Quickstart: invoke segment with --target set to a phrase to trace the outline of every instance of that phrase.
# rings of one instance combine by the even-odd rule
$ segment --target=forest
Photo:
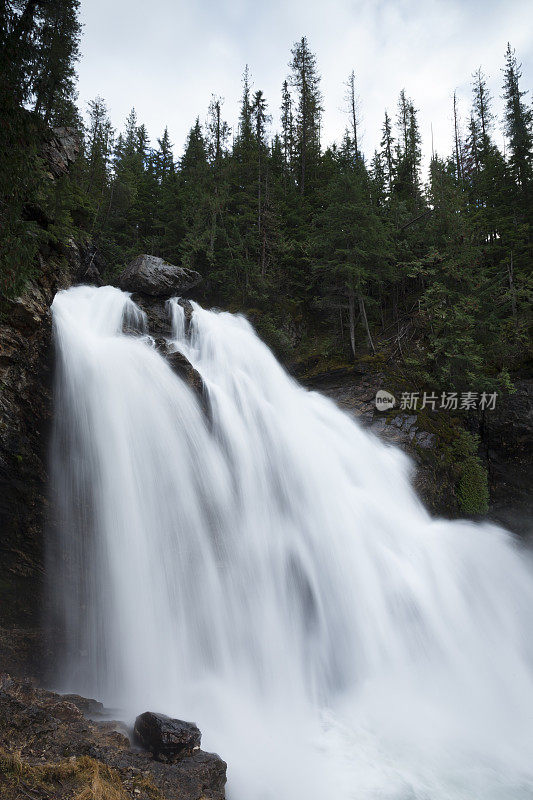
[[[133,108],[120,132],[113,129],[104,98],[96,97],[85,110],[77,106],[76,71],[81,35],[78,0],[12,0],[2,5],[0,34],[2,125],[0,129],[0,285],[4,298],[15,297],[38,268],[37,252],[45,239],[90,241],[107,262],[107,280],[143,251],[199,271],[204,277],[204,294],[212,304],[248,313],[281,356],[291,349],[287,319],[307,332],[307,347],[326,362],[349,362],[357,355],[393,356],[414,382],[441,388],[512,389],[512,375],[528,364],[531,298],[533,197],[533,109],[524,87],[518,58],[510,43],[502,53],[502,92],[505,103],[505,119],[497,119],[482,67],[472,77],[472,103],[467,126],[460,126],[454,95],[455,135],[448,154],[432,154],[427,176],[422,173],[422,145],[416,106],[407,89],[401,92],[396,109],[386,109],[371,161],[361,153],[357,72],[351,72],[346,81],[347,127],[342,141],[325,146],[320,137],[323,103],[318,62],[305,35],[293,45],[279,98],[268,98],[254,85],[248,65],[244,68],[239,119],[225,119],[223,99],[214,94],[208,109],[199,109],[182,152],[165,129],[154,143]],[[53,184],[46,175],[40,149],[46,129],[56,126],[74,127],[81,141],[81,155],[70,175]],[[496,132],[505,132],[505,153],[496,144]],[[280,109],[280,130],[271,129]]]

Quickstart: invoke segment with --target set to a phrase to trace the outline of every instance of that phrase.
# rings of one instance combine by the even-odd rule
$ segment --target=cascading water
[[[127,295],[114,288],[77,287],[56,295],[53,310],[59,358],[53,460],[60,533],[52,550],[58,605],[68,641],[64,687],[101,698],[130,717],[148,709],[195,720],[204,732],[204,745],[221,753],[229,765],[228,797],[237,800],[519,800],[533,797],[533,580],[530,564],[506,533],[492,526],[430,519],[409,485],[409,462],[402,453],[377,441],[326,398],[297,386],[242,317],[203,310],[196,303],[187,335],[182,306],[171,300],[175,349],[183,352],[203,378],[209,406],[208,420],[192,390],[175,374],[144,333],[143,315]]]

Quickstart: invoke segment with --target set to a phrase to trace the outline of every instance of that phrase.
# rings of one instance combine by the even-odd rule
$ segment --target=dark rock
[[[171,337],[171,324],[169,312],[165,301],[161,299],[137,293],[132,296],[133,301],[143,310],[146,315],[148,330],[151,335],[158,338],[164,338],[166,339]]]
[[[134,259],[118,277],[117,284],[122,290],[162,298],[169,298],[174,295],[183,294],[199,284],[202,279],[201,275],[197,272],[169,264],[161,258],[150,255],[144,254]]]
[[[82,243],[71,240],[67,249],[70,261],[72,265],[71,273],[73,282],[78,283],[100,286],[104,284],[102,276],[106,271],[107,267],[105,260],[97,247],[93,244]]]
[[[176,719],[170,718],[164,715],[150,712],[145,712],[136,718],[134,732],[141,744],[154,755],[155,760],[165,759],[171,761],[182,755],[190,755],[195,748],[199,748],[201,740],[201,733],[195,724]]]
[[[94,265],[90,265],[85,272],[82,279],[83,283],[90,284],[88,285],[102,286],[103,282],[98,269]]]
[[[167,361],[174,372],[186,381],[199,397],[203,399],[204,393],[204,387],[203,380],[200,374],[180,351],[169,351],[166,356]]]
[[[533,450],[533,379],[514,379],[515,391],[511,394],[498,396],[495,408],[486,410],[481,417],[479,432],[482,445],[488,464],[491,499],[491,513],[494,519],[520,534],[531,535],[533,528],[533,496],[531,490],[531,454]]]
[[[102,286],[104,282],[101,275],[105,272],[107,266],[103,257],[95,245],[91,245],[83,249],[82,256],[82,265],[81,274],[79,277],[80,282],[91,285]]]
[[[415,434],[414,438],[415,444],[424,449],[430,449],[435,446],[436,438],[434,434],[424,431]]]
[[[83,697],[76,694],[67,694],[62,696],[62,700],[71,704],[78,708],[84,715],[93,715],[102,714],[104,711],[104,707],[102,703],[93,699]]]
[[[180,298],[179,305],[184,309],[185,325],[185,332],[188,336],[190,329],[193,313],[193,307],[189,299]]]
[[[47,140],[43,145],[42,150],[45,163],[52,178],[58,178],[68,173],[71,165],[76,159],[80,150],[80,141],[77,133],[74,128],[62,127],[52,129]]]

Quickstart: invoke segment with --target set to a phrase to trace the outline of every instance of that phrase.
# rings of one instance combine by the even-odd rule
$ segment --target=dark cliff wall
[[[38,675],[42,662],[41,653],[42,639],[38,633],[43,609],[43,534],[47,510],[47,446],[52,414],[52,382],[53,364],[51,303],[57,290],[69,285],[72,274],[80,270],[80,250],[74,242],[60,243],[53,237],[43,243],[38,254],[34,279],[17,299],[2,299],[0,305],[0,670]],[[54,180],[66,174],[79,148],[67,128],[52,132],[43,145],[43,156],[49,167],[49,179]],[[38,208],[32,208],[33,219],[46,231],[49,220]]]
[[[68,262],[56,252],[40,256],[41,266],[38,278],[21,297],[12,302],[0,325],[0,652],[0,668],[17,672],[37,672],[41,662],[37,639],[42,607],[43,539],[47,507],[47,448],[52,412],[52,384],[53,358],[51,334],[52,328],[50,305],[57,290],[69,283]]]

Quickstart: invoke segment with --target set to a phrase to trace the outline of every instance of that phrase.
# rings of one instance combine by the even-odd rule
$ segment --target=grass
[[[88,756],[75,757],[57,762],[49,762],[32,764],[22,759],[20,751],[11,753],[0,748],[0,794],[3,800],[18,800],[24,796],[32,797],[35,791],[41,792],[43,798],[69,797],[73,800],[131,800],[131,794],[127,792],[123,785],[118,771]],[[148,777],[134,777],[132,781],[132,788],[141,790],[153,800],[163,800],[163,796]]]

